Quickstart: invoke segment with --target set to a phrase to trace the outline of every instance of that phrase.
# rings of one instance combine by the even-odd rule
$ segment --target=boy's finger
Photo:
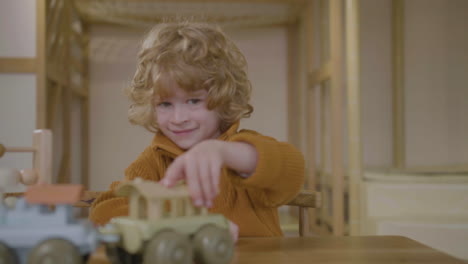
[[[196,162],[187,159],[185,162],[184,170],[185,170],[186,179],[187,183],[194,205],[198,207],[202,206],[204,202],[203,197],[202,190],[200,185],[196,163]]]
[[[207,168],[209,177],[210,191],[211,189],[210,197],[213,201],[216,198],[218,190],[217,189],[217,182],[219,177],[220,176],[216,174],[216,169],[212,169],[215,167],[217,167],[216,164],[215,165],[212,161]]]
[[[232,238],[235,244],[236,243],[237,243],[239,231],[238,225],[237,225],[231,221],[229,221],[229,230]]]
[[[209,208],[211,208],[212,204],[212,200],[214,197],[214,190],[212,186],[212,179],[210,174],[209,163],[210,162],[202,162],[199,164],[199,177],[201,182],[202,188],[204,195],[204,205]]]
[[[216,164],[212,164],[210,168],[210,172],[212,179],[213,186],[214,192],[214,196],[216,196],[219,192],[219,186],[221,174],[221,170],[219,166]]]
[[[183,159],[176,159],[168,168],[166,171],[164,178],[160,181],[160,183],[167,187],[171,187],[175,185],[175,183],[181,180],[185,177],[184,170],[184,164]]]

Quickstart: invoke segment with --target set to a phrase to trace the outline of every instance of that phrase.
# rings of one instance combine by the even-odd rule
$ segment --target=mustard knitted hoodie
[[[293,199],[302,186],[304,179],[304,160],[302,154],[290,144],[277,141],[273,138],[264,136],[254,131],[248,130],[242,130],[238,132],[239,122],[237,122],[218,138],[218,140],[247,142],[255,147],[258,153],[258,160],[255,172],[248,178],[243,178],[230,169],[224,168],[220,180],[219,193],[213,202],[213,206],[209,211],[213,213],[220,213],[239,226],[239,236],[243,237],[250,236],[281,236],[282,232],[279,226],[277,208]],[[163,178],[167,168],[173,160],[184,152],[169,139],[159,132],[155,136],[152,142],[126,170],[125,180],[131,180],[138,177],[148,180],[158,181]],[[112,217],[128,215],[128,200],[124,197],[115,197],[114,191],[119,182],[112,182],[109,191],[104,192],[92,203],[90,218],[95,224],[102,225],[108,222]]]

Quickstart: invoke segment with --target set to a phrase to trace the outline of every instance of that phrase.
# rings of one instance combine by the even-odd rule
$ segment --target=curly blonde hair
[[[207,109],[216,111],[221,120],[220,131],[223,132],[235,122],[245,117],[249,117],[254,108],[249,104],[251,92],[251,84],[247,75],[247,63],[245,58],[236,46],[218,27],[208,24],[184,22],[158,24],[146,35],[139,51],[137,69],[131,84],[125,91],[131,102],[128,114],[130,123],[141,125],[150,131],[154,132],[158,130],[154,112],[154,100],[156,96],[163,98],[168,96],[172,93],[166,83],[173,81],[186,92],[193,92],[204,88],[208,92]]]

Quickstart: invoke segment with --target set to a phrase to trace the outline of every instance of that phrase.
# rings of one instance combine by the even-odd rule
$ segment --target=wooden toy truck
[[[229,222],[224,216],[217,214],[209,214],[206,208],[197,208],[193,206],[186,186],[179,186],[169,189],[156,182],[137,180],[122,183],[116,190],[116,195],[129,197],[129,216],[113,218],[108,225],[100,228],[101,237],[110,236],[106,244],[106,252],[112,263],[179,264],[189,264],[194,262],[198,264],[227,264],[232,260],[234,244],[229,232]],[[119,237],[113,242],[112,236]]]

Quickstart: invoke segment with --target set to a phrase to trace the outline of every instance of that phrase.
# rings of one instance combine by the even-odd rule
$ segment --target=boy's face
[[[161,132],[178,146],[184,150],[192,147],[203,140],[217,138],[220,134],[220,119],[215,111],[207,109],[207,103],[208,95],[207,91],[203,89],[192,93],[187,93],[174,82],[169,87],[173,94],[165,98],[155,98],[155,114],[156,121]]]

